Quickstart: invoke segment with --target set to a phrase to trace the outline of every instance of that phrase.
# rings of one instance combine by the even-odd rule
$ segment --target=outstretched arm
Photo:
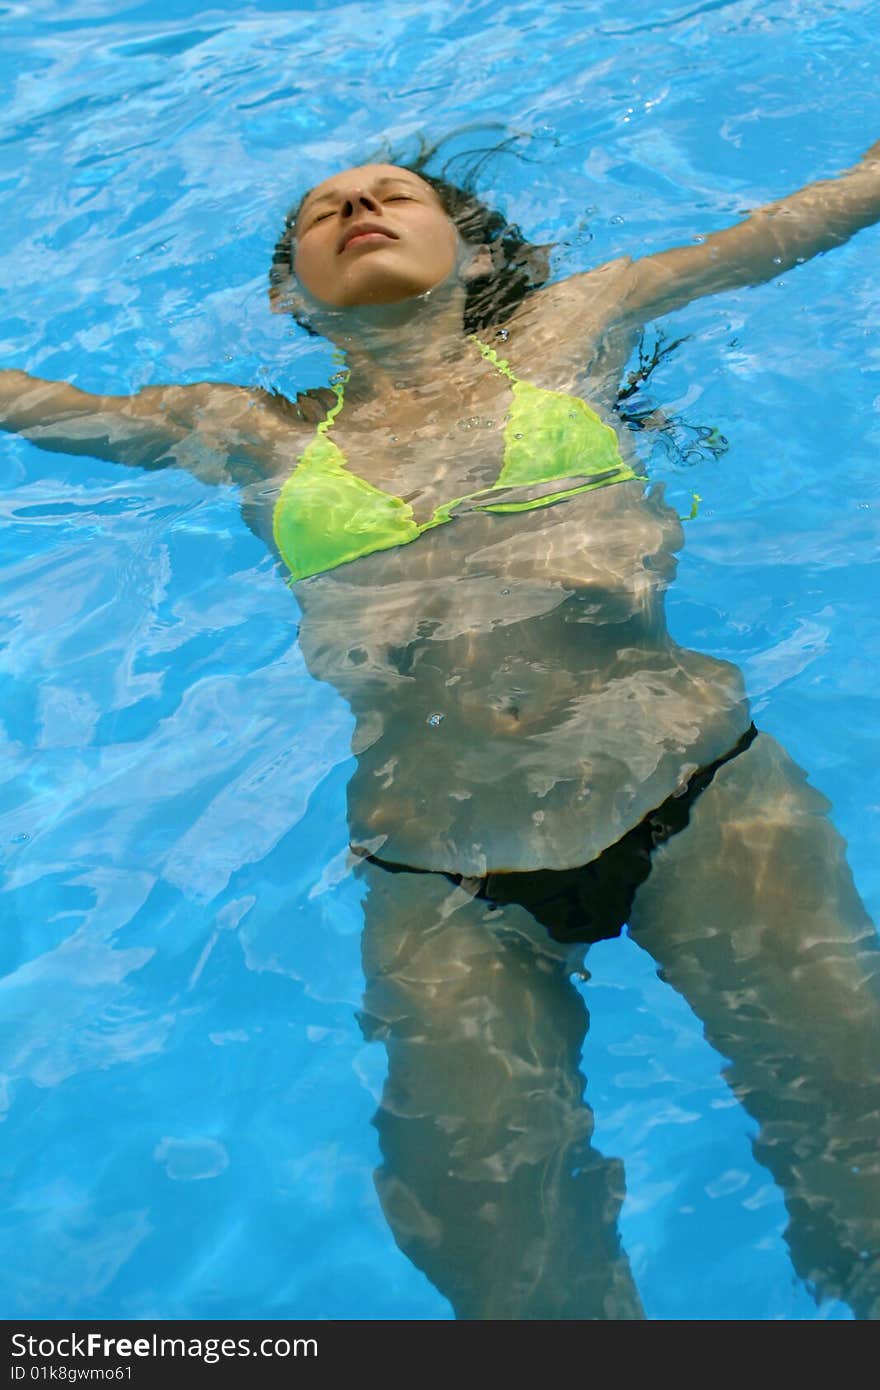
[[[0,370],[0,429],[21,434],[44,449],[152,468],[174,465],[185,467],[206,482],[237,482],[240,469],[229,449],[254,403],[253,394],[239,387],[213,383],[174,387],[149,387],[131,396],[91,394],[66,383],[41,379],[17,370]]]
[[[707,236],[704,242],[655,254],[629,264],[622,284],[624,317],[640,322],[680,307],[700,296],[771,279],[800,262],[843,243],[859,230],[880,220],[880,140],[868,150],[860,161],[835,179],[817,181],[792,195],[753,211],[743,223]]]

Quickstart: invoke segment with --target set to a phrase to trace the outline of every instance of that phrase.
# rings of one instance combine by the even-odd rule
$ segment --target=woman
[[[354,870],[365,881],[365,1032],[386,1042],[390,1071],[376,1122],[384,1157],[378,1192],[399,1244],[465,1317],[639,1318],[642,1309],[614,1227],[623,1189],[619,1165],[594,1151],[578,1065],[587,1015],[568,974],[588,943],[629,928],[703,1020],[708,1038],[729,1061],[728,1081],[762,1129],[757,1151],[785,1192],[794,1265],[821,1295],[844,1295],[860,1317],[880,1313],[880,1092],[880,952],[823,801],[775,741],[751,728],[740,674],[726,663],[680,648],[666,633],[662,605],[682,527],[609,426],[608,408],[642,322],[701,295],[770,278],[880,218],[880,144],[840,178],[812,186],[691,247],[615,262],[532,292],[522,257],[505,266],[504,241],[473,236],[480,205],[409,168],[381,164],[349,169],[320,183],[303,198],[276,250],[271,301],[344,350],[347,366],[331,392],[289,400],[226,385],[148,388],[132,398],[96,396],[10,370],[0,377],[2,423],[44,447],[153,467],[177,463],[206,480],[240,483],[245,515],[288,570],[302,608],[301,643],[311,670],[347,697],[356,719],[349,805]]]

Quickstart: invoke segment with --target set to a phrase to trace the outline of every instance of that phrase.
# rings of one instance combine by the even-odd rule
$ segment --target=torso
[[[728,752],[749,723],[740,674],[728,664],[678,647],[666,632],[662,601],[682,539],[680,521],[657,492],[628,481],[538,511],[508,515],[468,514],[426,533],[415,542],[355,560],[293,586],[302,610],[300,643],[313,676],[330,683],[349,701],[356,720],[353,744],[358,761],[349,789],[351,842],[395,863],[467,874],[574,866],[593,859],[684,783],[693,771]],[[333,434],[353,468],[370,483],[410,502],[418,522],[449,498],[492,484],[499,473],[510,388],[477,357],[469,378],[437,395],[415,429],[371,417],[369,409],[348,411]],[[540,386],[579,393],[606,418],[630,344],[601,334],[586,372],[578,372],[558,329],[535,315],[512,327],[503,349],[517,373]],[[250,525],[271,544],[271,512],[294,460],[314,436],[314,424],[268,428],[266,442],[279,464],[243,490],[244,513]]]

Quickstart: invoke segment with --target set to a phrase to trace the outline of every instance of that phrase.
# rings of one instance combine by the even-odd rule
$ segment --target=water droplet
[[[398,441],[399,437],[395,435],[391,435],[389,438],[391,443],[395,443],[395,445]]]
[[[773,265],[782,265],[782,258],[776,255],[773,259]]]
[[[12,836],[11,842],[15,844],[24,843],[30,840],[30,836],[27,832],[22,832]]]
[[[524,438],[523,432],[515,432],[514,438],[518,440]]]
[[[506,342],[509,337],[509,332],[506,328],[498,329],[495,336],[501,340]]]
[[[614,214],[609,219],[609,225],[623,225],[625,220],[623,216],[619,214]]]
[[[443,713],[434,712],[429,715],[426,722],[430,727],[437,727],[443,721],[444,717]]]
[[[705,241],[705,235],[701,234],[694,234],[692,237],[692,241],[697,244],[703,244]]]

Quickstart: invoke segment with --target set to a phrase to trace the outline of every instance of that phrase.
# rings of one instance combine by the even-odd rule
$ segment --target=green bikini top
[[[497,513],[512,513],[536,509],[593,489],[640,478],[620,456],[615,432],[579,397],[534,386],[515,377],[508,364],[492,348],[473,338],[482,355],[512,383],[512,399],[505,427],[503,465],[494,485],[441,503],[426,522],[416,523],[409,503],[370,484],[349,469],[343,452],[328,434],[343,406],[347,371],[333,383],[336,400],[282,488],[273,512],[273,538],[293,580],[302,580],[367,555],[414,541],[426,531],[452,520],[457,508]],[[528,500],[492,500],[496,492],[582,477],[584,482]]]

